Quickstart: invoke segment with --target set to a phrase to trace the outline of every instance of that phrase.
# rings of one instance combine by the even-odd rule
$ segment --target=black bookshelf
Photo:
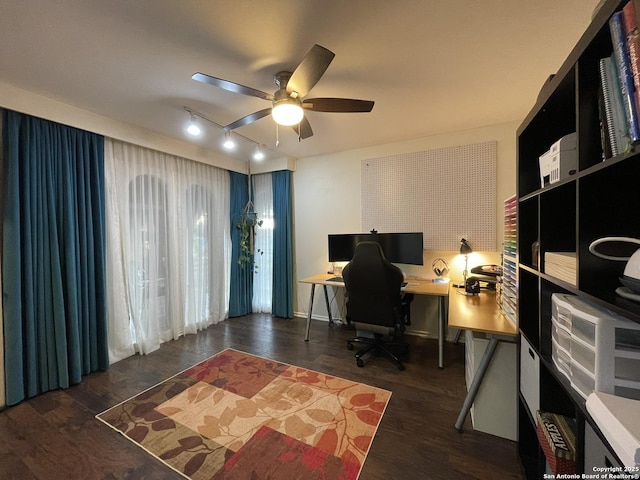
[[[626,1],[611,0],[604,3],[581,38],[559,70],[541,92],[536,103],[517,131],[517,193],[518,319],[521,334],[539,357],[539,409],[564,415],[576,421],[577,471],[582,473],[585,457],[584,440],[587,421],[599,433],[586,411],[584,400],[556,368],[551,359],[551,294],[568,293],[582,296],[640,324],[640,305],[619,297],[614,293],[624,268],[624,262],[609,262],[588,253],[588,245],[597,238],[614,235],[640,238],[640,226],[634,206],[640,204],[640,190],[637,185],[640,177],[640,146],[603,162],[598,102],[600,58],[611,55],[613,49],[608,22],[613,13],[622,9]],[[573,132],[577,132],[577,173],[545,187],[541,187],[538,158],[556,141]],[[519,452],[526,479],[543,479],[545,458],[536,436],[536,422],[521,391],[519,398]],[[544,273],[544,252],[576,252],[576,284],[570,284]],[[533,258],[532,245],[538,240],[540,245],[539,258]],[[605,439],[600,435],[603,444],[609,448]],[[612,451],[611,457],[619,460]]]

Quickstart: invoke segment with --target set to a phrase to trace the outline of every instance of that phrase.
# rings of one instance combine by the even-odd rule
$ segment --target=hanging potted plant
[[[258,267],[254,262],[254,254],[255,256],[254,246],[255,228],[262,225],[263,221],[258,219],[257,213],[253,204],[251,195],[252,191],[251,186],[251,163],[249,159],[248,166],[248,174],[247,178],[248,194],[248,201],[244,208],[240,212],[238,221],[235,226],[240,229],[240,250],[238,260],[239,264],[243,269],[251,265],[254,271],[257,272]],[[257,253],[263,254],[259,249]]]
[[[259,220],[254,208],[253,204],[250,199],[241,212],[236,227],[240,229],[240,250],[238,260],[239,265],[244,269],[253,262],[255,251],[254,246],[255,228],[261,226],[263,221]],[[254,262],[253,267],[254,271],[257,271],[257,266]],[[262,254],[260,250],[256,252]]]

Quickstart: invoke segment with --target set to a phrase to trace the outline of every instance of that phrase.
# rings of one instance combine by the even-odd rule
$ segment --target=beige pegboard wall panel
[[[374,229],[381,233],[388,232],[424,232],[424,250],[438,250],[451,251],[458,250],[460,238],[466,238],[475,251],[496,251],[496,157],[497,143],[492,141],[481,143],[363,160],[361,165],[362,197],[362,231],[367,232]]]

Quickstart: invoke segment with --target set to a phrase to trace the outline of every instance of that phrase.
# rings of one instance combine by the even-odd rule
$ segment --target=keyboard
[[[327,282],[344,283],[344,281],[342,277],[341,277],[335,276],[337,277],[332,277],[326,280]]]
[[[344,283],[344,279],[341,277],[339,277],[335,276],[337,277],[332,277],[327,279],[326,282],[340,283]],[[401,285],[401,289],[407,287],[408,283],[409,282],[404,281]]]

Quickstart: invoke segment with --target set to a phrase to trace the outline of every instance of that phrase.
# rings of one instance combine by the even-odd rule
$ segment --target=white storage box
[[[615,452],[626,467],[640,467],[640,401],[634,400],[597,392],[589,395],[586,402],[586,408]],[[585,473],[592,473],[591,465],[601,467],[608,464],[605,459],[615,466],[619,465],[596,436],[594,432],[589,432],[589,423],[585,423]],[[638,469],[632,469],[628,473],[637,475]],[[589,447],[595,445],[594,449]],[[590,436],[594,438],[592,442]],[[591,452],[595,449],[595,454]]]
[[[556,343],[552,343],[552,359],[560,371],[566,375],[565,361],[566,339],[562,334],[569,332],[569,378],[574,388],[585,398],[593,391],[598,391],[632,398],[640,399],[640,325],[613,313],[580,297],[556,293],[552,295],[552,322],[554,339]],[[561,341],[565,348],[560,347]]]
[[[585,422],[585,440],[584,463],[584,474],[594,475],[598,473],[602,473],[602,478],[606,478],[606,474],[602,471],[603,467],[609,466],[614,467],[622,467],[600,439],[588,422]],[[612,475],[614,474],[612,469]]]
[[[520,391],[526,403],[532,418],[536,419],[537,412],[540,408],[540,399],[539,376],[540,369],[539,364],[539,358],[537,354],[527,341],[525,337],[521,334],[520,357]]]

